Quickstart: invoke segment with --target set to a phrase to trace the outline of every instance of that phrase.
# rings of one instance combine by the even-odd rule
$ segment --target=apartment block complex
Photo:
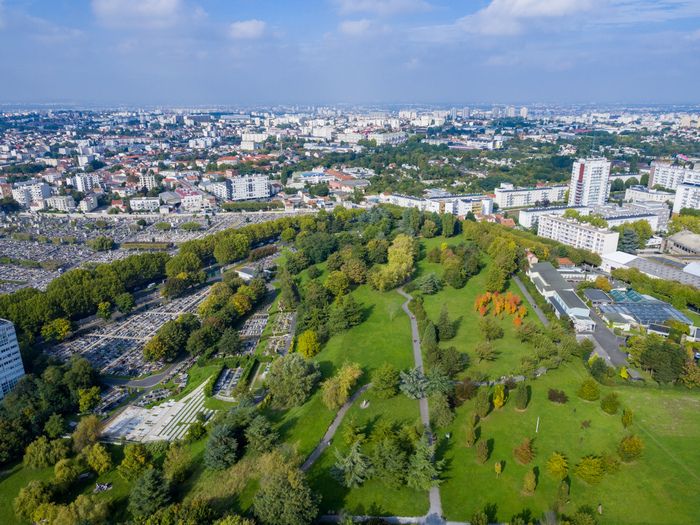
[[[564,201],[568,185],[562,185],[522,188],[516,188],[511,184],[501,184],[501,187],[495,189],[495,203],[501,208],[508,208],[530,206],[536,206],[548,202],[552,203]]]
[[[12,322],[0,318],[0,399],[4,398],[14,387],[24,374],[24,370],[14,326]]]
[[[569,188],[569,197],[568,202],[569,206],[588,206],[605,203],[607,199],[609,188],[609,179],[611,163],[606,158],[589,158],[576,160],[573,165],[571,180]]]
[[[596,227],[570,219],[554,215],[542,215],[538,221],[538,235],[542,237],[552,239],[567,245],[588,250],[595,253],[602,254],[616,251],[620,233]]]
[[[651,168],[648,187],[653,188],[656,186],[660,186],[669,190],[676,190],[680,184],[685,182],[700,183],[700,170],[696,169],[691,169],[680,166],[674,165],[668,162],[660,161],[655,161],[651,163]]]
[[[700,209],[700,180],[697,182],[684,182],[678,185],[676,192],[676,197],[674,201],[673,212],[678,213],[685,208],[693,209],[697,210]]]

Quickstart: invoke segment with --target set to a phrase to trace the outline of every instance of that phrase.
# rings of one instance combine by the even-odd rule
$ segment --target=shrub
[[[532,441],[530,438],[525,438],[521,444],[516,447],[513,451],[514,456],[518,462],[524,465],[529,464],[534,458],[535,454]]]
[[[590,455],[581,459],[576,466],[574,471],[577,477],[589,484],[596,484],[600,482],[604,473],[604,465],[602,457]]]
[[[529,470],[525,475],[523,482],[523,493],[526,495],[533,495],[536,489],[537,483],[536,476],[533,470]]]
[[[477,439],[477,428],[473,425],[468,422],[466,426],[466,430],[465,445],[470,449],[475,443]]]
[[[556,479],[561,480],[565,479],[568,474],[568,461],[565,455],[558,452],[554,452],[547,461],[546,468],[549,474]]]
[[[495,386],[493,398],[493,403],[495,408],[498,409],[502,408],[506,402],[507,396],[506,390],[504,384],[499,384]]]
[[[644,445],[641,439],[637,436],[633,435],[629,435],[622,439],[618,447],[618,452],[623,462],[630,462],[640,457],[643,451]]]
[[[600,398],[600,394],[598,384],[592,379],[585,379],[581,385],[577,393],[579,397],[585,400],[590,401],[594,401]]]
[[[617,414],[620,404],[619,398],[617,394],[613,392],[614,393],[610,393],[603,397],[600,404],[603,411],[611,415]]]
[[[553,402],[561,404],[567,403],[568,397],[564,391],[560,390],[553,389],[549,389],[548,394],[548,399]]]
[[[603,458],[603,468],[605,473],[609,474],[613,474],[619,471],[620,465],[620,461],[614,456],[610,454],[606,454]]]
[[[631,409],[625,408],[623,411],[621,419],[624,428],[627,428],[632,425],[633,421],[633,413]]]
[[[466,378],[458,383],[455,388],[455,398],[458,405],[461,405],[464,401],[472,399],[476,394],[478,390],[477,384],[469,378]]]
[[[476,455],[478,463],[483,464],[488,460],[489,454],[489,447],[488,443],[485,439],[481,439],[476,446]]]
[[[491,401],[489,392],[486,387],[480,387],[476,397],[475,408],[477,415],[481,418],[486,417],[489,413],[491,409]]]
[[[515,404],[517,409],[522,411],[526,409],[529,401],[529,386],[524,382],[520,382],[515,391]]]

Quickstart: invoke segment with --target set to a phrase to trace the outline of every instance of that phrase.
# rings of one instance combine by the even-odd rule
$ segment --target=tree
[[[514,448],[513,452],[514,456],[519,463],[523,465],[529,464],[533,460],[535,456],[532,440],[529,438],[525,438],[521,443],[521,444]]]
[[[42,480],[31,480],[25,487],[21,488],[17,496],[13,501],[13,508],[16,516],[23,521],[30,521],[35,510],[43,504],[49,503],[52,499],[54,495],[53,488],[50,483]]]
[[[417,367],[408,371],[400,371],[400,385],[399,387],[402,393],[411,399],[420,399],[426,397],[429,389],[429,383],[428,379]]]
[[[481,341],[474,346],[474,351],[478,358],[479,362],[484,361],[493,361],[497,358],[497,353],[494,348],[492,343],[488,341]]]
[[[454,412],[450,404],[450,401],[447,395],[439,393],[430,397],[430,416],[434,426],[438,428],[444,428],[451,424],[455,416]]]
[[[605,277],[601,275],[597,277],[596,278],[594,282],[595,287],[601,290],[606,292],[610,292],[612,289],[612,285],[609,280]]]
[[[502,292],[505,287],[506,279],[506,274],[504,270],[493,264],[489,269],[486,276],[486,280],[485,287],[487,291],[492,292]]]
[[[299,354],[308,359],[315,356],[320,350],[320,344],[316,332],[313,330],[306,330],[299,335],[297,339],[297,350]]]
[[[217,351],[227,355],[231,355],[240,353],[242,346],[240,336],[238,331],[232,328],[227,328],[222,334],[217,344]]]
[[[99,417],[90,414],[89,416],[83,417],[78,424],[72,436],[73,440],[73,449],[77,452],[81,452],[84,448],[97,442],[101,433],[102,425]]]
[[[389,363],[384,363],[373,372],[372,377],[372,388],[378,397],[384,399],[388,399],[395,396],[398,392],[399,378],[399,372],[394,366]]]
[[[478,464],[485,464],[489,457],[489,446],[487,440],[481,439],[476,445],[476,456]]]
[[[632,425],[633,421],[633,411],[628,408],[624,408],[623,411],[621,419],[624,428],[628,428]]]
[[[40,436],[29,444],[26,448],[23,460],[23,464],[28,468],[33,469],[39,469],[54,465],[59,461],[67,457],[69,453],[69,443],[61,439],[49,441],[46,436]]]
[[[248,444],[248,449],[260,454],[270,451],[277,441],[279,436],[274,430],[269,420],[263,415],[257,415],[251,422],[245,431],[245,437]]]
[[[355,488],[361,486],[372,474],[371,460],[360,451],[360,441],[355,441],[346,455],[341,454],[336,448],[335,453],[336,462],[332,471],[335,478],[344,486],[348,488]]]
[[[167,505],[170,500],[170,492],[169,485],[160,472],[153,468],[149,468],[135,482],[130,493],[129,498],[128,509],[134,517],[153,515],[157,510]]]
[[[116,296],[115,300],[115,304],[117,308],[121,313],[126,314],[131,312],[135,306],[135,301],[133,295],[127,292],[125,292]]]
[[[132,481],[138,478],[147,470],[151,468],[151,458],[145,446],[139,443],[131,443],[124,446],[124,457],[117,469],[122,478],[128,481]]]
[[[475,404],[475,411],[479,418],[485,418],[489,413],[491,409],[491,401],[489,392],[486,387],[480,387],[477,393]]]
[[[644,445],[641,439],[635,435],[629,435],[622,439],[618,447],[618,452],[623,462],[630,462],[640,457],[644,449]]]
[[[600,393],[598,384],[592,379],[585,379],[582,383],[577,393],[578,396],[583,399],[589,401],[594,401],[600,398]]]
[[[358,325],[362,322],[362,305],[355,300],[351,294],[338,297],[331,306],[328,322],[329,331],[334,334],[339,333],[352,327]]]
[[[322,385],[322,398],[325,405],[331,410],[337,410],[346,403],[350,395],[350,393],[356,382],[362,374],[362,370],[359,365],[352,363],[345,363],[336,376],[324,381]]]
[[[500,461],[495,462],[494,466],[494,470],[496,474],[497,477],[501,477],[500,476],[503,470],[503,461],[498,460]]]
[[[55,342],[63,341],[70,333],[71,329],[71,324],[69,320],[64,318],[58,318],[46,324],[41,329],[41,336],[48,341]]]
[[[65,486],[69,486],[77,480],[79,475],[81,472],[80,465],[77,464],[75,460],[64,458],[57,462],[54,467],[54,476],[57,482]]]
[[[450,320],[448,311],[446,305],[443,305],[438,322],[437,327],[440,342],[451,339],[456,335],[456,327],[454,321]]]
[[[99,475],[102,475],[112,469],[112,459],[108,450],[101,444],[96,443],[83,450],[83,454],[87,463],[91,470],[92,470]]]
[[[604,470],[602,457],[589,455],[581,459],[574,469],[575,475],[590,485],[597,484],[603,478]]]
[[[497,324],[495,320],[489,317],[484,317],[479,320],[479,328],[481,332],[483,337],[488,341],[502,338],[504,334],[503,329]]]
[[[442,289],[443,285],[443,281],[432,272],[421,279],[418,284],[418,288],[422,293],[426,295],[430,295],[434,294],[438,292]]]
[[[289,354],[273,361],[268,373],[267,382],[271,405],[277,408],[289,408],[303,404],[307,399],[320,376],[317,364],[308,362],[298,354]]]
[[[317,499],[309,487],[303,474],[300,470],[284,466],[275,470],[263,478],[260,488],[255,496],[253,505],[255,515],[263,525],[306,525],[314,520],[318,514]]]
[[[423,335],[421,341],[422,345],[427,349],[433,348],[437,346],[438,339],[437,335],[437,331],[435,326],[432,322],[428,320],[423,331]]]
[[[620,403],[619,398],[617,394],[612,392],[602,398],[600,404],[603,411],[609,414],[613,415],[617,413],[619,409]]]
[[[444,465],[444,461],[434,461],[435,449],[435,445],[430,445],[426,436],[422,436],[420,440],[416,443],[413,455],[410,457],[407,474],[407,482],[408,486],[417,490],[428,490],[432,487],[438,485],[440,481],[439,478]]]
[[[505,404],[507,397],[505,386],[502,384],[497,384],[494,389],[493,400],[493,404],[496,409],[502,408]]]
[[[50,439],[54,439],[59,437],[63,435],[65,431],[65,421],[62,415],[57,413],[53,413],[48,419],[44,426],[44,431]]]
[[[376,444],[372,456],[372,464],[374,472],[377,478],[387,485],[394,488],[399,488],[405,483],[408,460],[406,451],[401,445],[399,437],[392,432]]]
[[[168,483],[174,483],[179,484],[185,481],[189,472],[192,467],[192,455],[188,447],[176,442],[170,444],[163,463],[163,476]]]
[[[546,464],[546,468],[549,474],[556,480],[564,480],[568,474],[568,461],[565,455],[559,452],[553,452]]]
[[[639,239],[638,235],[634,229],[630,228],[624,228],[619,238],[618,245],[618,250],[626,253],[635,254],[640,247]]]
[[[532,470],[528,470],[525,475],[523,483],[523,493],[526,495],[533,495],[536,489],[537,483],[535,472]]]
[[[476,425],[471,422],[466,423],[466,429],[465,444],[469,449],[476,443],[477,439],[477,429]]]
[[[236,438],[237,428],[233,425],[224,422],[217,425],[211,430],[206,446],[204,457],[204,462],[207,468],[214,470],[224,470],[236,463],[238,456],[238,442]]]
[[[78,393],[79,397],[79,410],[81,413],[85,413],[93,409],[99,404],[101,399],[99,386],[94,386],[88,389],[79,389]]]
[[[521,411],[526,410],[529,400],[529,389],[528,385],[524,382],[520,382],[516,388],[514,397],[515,401],[516,408]]]

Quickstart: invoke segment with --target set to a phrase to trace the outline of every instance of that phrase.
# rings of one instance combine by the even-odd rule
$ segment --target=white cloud
[[[380,16],[385,16],[410,12],[425,11],[431,9],[431,5],[426,0],[335,0],[340,10],[341,14],[368,13]]]
[[[545,19],[561,18],[590,10],[598,2],[594,0],[493,0],[489,5],[473,14],[462,18],[457,21],[457,25],[467,32],[489,35],[510,35],[522,32],[527,22]]]
[[[361,36],[367,34],[370,30],[372,26],[372,21],[365,19],[361,19],[359,20],[346,20],[341,22],[338,27],[340,32],[346,35],[351,36]]]
[[[95,15],[102,24],[112,27],[142,27],[155,28],[171,26],[176,23],[182,7],[182,0],[92,0],[92,8]]]
[[[230,24],[229,29],[229,36],[234,39],[239,40],[249,40],[261,38],[265,33],[267,26],[266,22],[252,18],[251,20],[237,21]]]

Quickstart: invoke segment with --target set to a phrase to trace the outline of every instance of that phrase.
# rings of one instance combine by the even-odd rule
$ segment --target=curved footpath
[[[397,292],[407,300],[402,304],[402,308],[409,318],[411,325],[413,354],[416,368],[422,373],[424,372],[422,353],[420,345],[420,339],[417,321],[415,317],[408,307],[409,302],[413,299],[411,295],[405,292],[403,288],[399,288]],[[435,486],[430,489],[429,495],[430,507],[425,522],[427,524],[437,524],[444,523],[439,486]],[[429,407],[427,398],[420,398],[419,404],[421,419],[431,443],[432,444],[434,440],[430,425]]]

